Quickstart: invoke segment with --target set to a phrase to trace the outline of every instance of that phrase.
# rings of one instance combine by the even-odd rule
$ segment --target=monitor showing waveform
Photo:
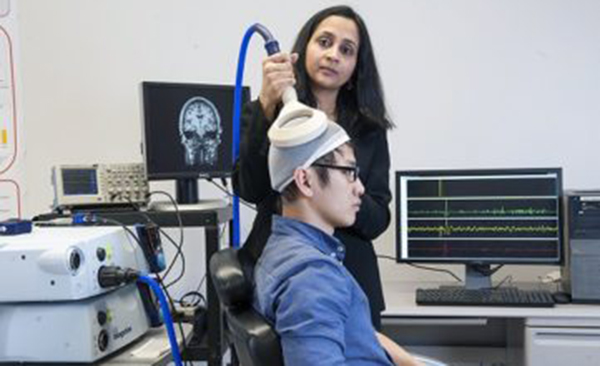
[[[560,263],[562,230],[561,217],[562,172],[560,168],[528,169],[429,171],[412,171],[396,172],[396,207],[397,261],[402,262],[515,263],[538,263],[553,264]]]

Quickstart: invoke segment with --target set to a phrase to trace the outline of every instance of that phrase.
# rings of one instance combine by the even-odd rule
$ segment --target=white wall
[[[563,166],[566,188],[600,188],[600,28],[600,2],[593,0],[401,0],[393,2],[348,1],[363,15],[371,31],[391,115],[398,127],[389,134],[393,169]],[[244,30],[255,21],[269,26],[284,48],[289,48],[298,29],[310,15],[331,1],[282,2],[269,0],[228,2],[189,0],[58,0],[48,1],[20,0],[18,5],[21,46],[23,115],[26,122],[25,214],[30,216],[47,210],[53,198],[50,183],[50,166],[61,163],[123,162],[141,161],[139,146],[141,135],[139,84],[142,80],[233,83],[238,50]],[[245,81],[257,96],[260,85],[260,61],[265,53],[257,35],[249,50]],[[384,263],[384,275],[389,277],[417,275],[390,263]],[[393,225],[379,241],[380,251],[392,255]]]

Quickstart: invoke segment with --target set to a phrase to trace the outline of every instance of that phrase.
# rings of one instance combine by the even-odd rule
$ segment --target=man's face
[[[354,181],[352,171],[332,168],[327,168],[329,171],[329,180],[328,184],[316,187],[313,202],[313,206],[316,212],[320,217],[324,224],[333,228],[347,227],[352,225],[356,219],[356,215],[360,208],[361,201],[361,197],[364,193],[364,187],[358,177]],[[349,145],[344,145],[335,153],[336,161],[330,165],[342,167],[356,167],[356,161],[353,149]]]

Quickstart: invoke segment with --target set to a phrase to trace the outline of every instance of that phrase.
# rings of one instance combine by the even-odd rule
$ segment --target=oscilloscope
[[[145,205],[148,200],[149,187],[143,163],[120,163],[118,164],[95,164],[61,165],[52,167],[52,181],[55,193],[54,207],[99,206],[106,206],[124,204],[128,205],[133,204]]]
[[[483,276],[485,282],[490,281],[489,264],[560,264],[562,259],[562,168],[516,168],[512,169],[470,170],[428,170],[396,172],[396,262],[446,263],[465,264],[467,268],[467,282],[474,280],[470,276]]]

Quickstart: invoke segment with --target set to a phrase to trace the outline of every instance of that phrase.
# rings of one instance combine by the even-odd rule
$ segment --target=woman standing
[[[369,299],[373,323],[377,330],[381,327],[380,313],[385,308],[377,260],[372,241],[387,229],[390,221],[389,203],[391,199],[389,184],[390,162],[386,131],[393,127],[387,116],[381,84],[368,31],[362,19],[351,7],[337,6],[322,10],[309,19],[300,32],[294,45],[292,54],[279,53],[266,58],[263,62],[263,80],[259,98],[245,106],[242,117],[242,139],[239,159],[234,174],[234,187],[241,198],[257,205],[257,213],[251,233],[241,251],[243,257],[253,262],[257,260],[271,232],[271,215],[278,212],[278,195],[271,189],[267,161],[269,145],[267,131],[281,108],[281,96],[287,87],[294,86],[301,102],[325,112],[329,118],[344,127],[352,139],[365,192],[355,224],[348,228],[337,230],[334,235],[346,245],[345,265],[355,278]]]

